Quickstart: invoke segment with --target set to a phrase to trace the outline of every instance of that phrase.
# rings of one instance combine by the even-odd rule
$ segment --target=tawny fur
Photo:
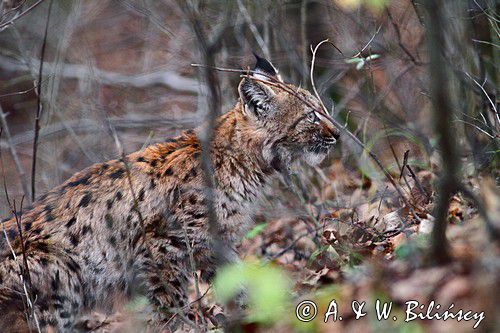
[[[201,164],[201,146],[196,130],[187,131],[178,137],[128,155],[125,160],[114,160],[88,167],[38,199],[33,208],[22,215],[22,227],[26,257],[31,277],[31,294],[35,299],[35,310],[43,328],[52,327],[59,331],[73,330],[76,317],[84,311],[98,307],[109,309],[116,297],[122,297],[139,285],[147,293],[159,322],[167,322],[173,308],[189,310],[186,292],[191,271],[185,239],[185,232],[193,252],[196,268],[203,272],[203,277],[210,278],[221,264],[237,260],[235,246],[251,225],[252,209],[272,175],[286,171],[291,162],[302,156],[309,156],[318,163],[339,136],[333,125],[309,109],[296,97],[271,86],[245,79],[239,85],[240,100],[234,108],[218,119],[210,154],[215,173],[215,208],[218,224],[218,235],[227,256],[215,262],[208,225]],[[16,262],[4,238],[0,236],[0,327],[9,327],[23,319],[23,289],[18,275],[23,256],[16,221],[12,218],[3,223],[18,258]],[[316,99],[306,91],[293,87],[298,92],[319,106]]]

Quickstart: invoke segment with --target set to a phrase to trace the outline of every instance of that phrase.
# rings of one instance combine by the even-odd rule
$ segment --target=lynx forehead
[[[174,310],[189,311],[187,292],[190,268],[186,238],[190,245],[197,268],[203,272],[202,278],[210,280],[218,266],[238,259],[234,247],[249,226],[252,214],[252,206],[273,174],[285,171],[293,161],[304,157],[311,163],[319,163],[338,138],[338,132],[332,123],[313,108],[304,104],[304,97],[311,102],[307,105],[320,105],[308,91],[289,85],[297,94],[291,94],[270,84],[269,77],[281,80],[275,67],[267,60],[257,57],[254,78],[244,78],[238,86],[239,100],[235,107],[218,119],[210,152],[216,181],[215,210],[225,258],[215,258],[208,226],[206,204],[204,196],[202,170],[200,166],[201,146],[195,131],[187,131],[178,137],[130,154],[123,160],[114,160],[88,167],[38,199],[34,206],[22,216],[22,245],[14,217],[2,222],[16,256],[16,260],[2,233],[0,241],[0,327],[25,329],[23,287],[19,277],[24,251],[30,274],[29,288],[34,300],[34,308],[41,325],[65,331],[73,329],[78,314],[96,307],[109,307],[115,298],[129,295],[137,285],[146,292],[154,309],[158,324],[177,325],[170,317]]]

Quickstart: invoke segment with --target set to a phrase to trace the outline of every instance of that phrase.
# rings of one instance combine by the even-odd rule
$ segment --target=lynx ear
[[[253,74],[256,78],[267,81],[269,80],[269,76],[271,76],[275,78],[281,82],[283,82],[281,77],[278,71],[274,65],[269,61],[264,58],[261,57],[254,52],[253,54],[256,59],[256,63],[254,69],[253,69],[256,73]],[[267,75],[259,75],[259,73],[262,73]]]
[[[252,80],[251,78],[244,78],[240,83],[238,88],[240,97],[244,105],[244,112],[250,112],[260,118],[270,114],[272,111],[272,101],[276,93],[264,82],[260,82],[256,80]],[[282,82],[282,81],[277,69],[267,60],[259,56],[255,53],[253,53],[256,59],[256,63],[251,76],[262,81],[271,81],[270,77],[274,78]]]
[[[274,91],[269,87],[263,83],[259,82],[253,80],[248,78],[244,78],[240,83],[238,88],[239,94],[243,104],[244,112],[250,112],[260,118],[264,117],[272,112],[272,101],[275,95]]]

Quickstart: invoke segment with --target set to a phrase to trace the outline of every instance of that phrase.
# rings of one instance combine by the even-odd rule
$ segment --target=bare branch
[[[149,87],[158,85],[167,87],[177,91],[189,93],[198,93],[198,85],[196,80],[190,78],[184,77],[173,71],[166,70],[135,74],[125,74],[107,71],[95,68],[92,69],[92,76],[90,75],[88,66],[79,64],[58,64],[45,62],[44,66],[47,72],[53,72],[56,66],[61,66],[60,74],[62,78],[82,80],[95,80],[101,83],[109,85],[126,86],[141,88]],[[29,67],[25,64],[16,61],[0,55],[0,67],[6,71],[29,71]],[[33,66],[39,66],[39,60],[35,59],[31,59],[29,63]]]
[[[237,0],[238,5],[239,9],[243,16],[252,33],[260,48],[264,54],[265,58],[271,59],[271,55],[269,50],[265,42],[257,28],[254,23],[247,9],[243,3],[242,0]]]
[[[38,145],[38,141],[40,129],[40,120],[43,107],[41,93],[42,95],[41,86],[45,54],[48,32],[50,17],[52,8],[53,0],[50,0],[49,5],[45,27],[44,35],[43,39],[40,59],[40,63],[38,75],[37,86],[37,109],[35,119],[33,149],[32,159],[31,178],[31,202],[34,202],[35,198],[35,186],[36,168]]]
[[[21,13],[15,16],[11,19],[4,23],[0,24],[0,32],[6,29],[10,26],[17,20],[21,18],[27,14],[34,9],[44,1],[45,0],[38,0],[38,1]]]

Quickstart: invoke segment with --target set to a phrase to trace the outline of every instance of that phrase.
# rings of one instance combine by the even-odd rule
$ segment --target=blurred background
[[[127,154],[201,124],[208,114],[206,98],[209,79],[204,71],[190,65],[210,61],[217,66],[238,69],[254,65],[252,51],[272,61],[286,81],[310,89],[311,47],[328,38],[336,47],[326,44],[318,50],[314,74],[318,91],[332,115],[377,154],[385,168],[397,179],[421,214],[420,218],[408,215],[394,190],[362,150],[347,138],[343,138],[332,156],[317,169],[297,168],[294,180],[294,191],[287,191],[285,185],[277,183],[257,219],[258,227],[241,248],[246,256],[270,258],[293,271],[303,269],[318,278],[309,284],[320,285],[343,281],[342,262],[352,267],[376,247],[373,237],[387,231],[403,231],[417,219],[433,222],[428,215],[440,162],[437,154],[429,87],[429,58],[425,35],[424,8],[419,0],[239,0],[225,1],[123,0],[51,1],[1,0],[0,5],[0,101],[2,173],[10,199],[30,204],[35,116],[40,113],[35,175],[36,196],[61,183],[75,172],[94,163],[116,158],[119,154],[112,132],[116,131]],[[444,1],[444,44],[437,46],[446,58],[453,117],[447,120],[456,135],[464,181],[475,190],[480,190],[482,179],[490,179],[494,192],[498,183],[499,134],[498,99],[500,36],[498,5],[494,0]],[[221,112],[229,111],[236,102],[239,74],[216,72],[214,76],[220,88]],[[343,237],[342,224],[347,222],[348,243],[365,244],[363,251],[337,251],[342,260],[324,249],[333,238]],[[458,196],[450,216],[459,225],[478,215],[477,211]],[[3,189],[0,194],[0,214],[6,217],[10,211]],[[317,232],[314,227],[326,221],[336,221],[337,226]],[[373,229],[368,235],[357,233],[356,223]],[[391,256],[396,244],[392,248],[379,250]],[[292,242],[293,238],[305,232],[305,236]]]

